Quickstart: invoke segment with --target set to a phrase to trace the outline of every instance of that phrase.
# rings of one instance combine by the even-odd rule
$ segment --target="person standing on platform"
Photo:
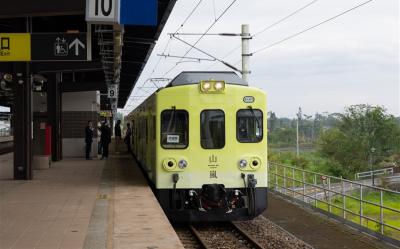
[[[101,133],[102,154],[102,155],[101,159],[108,158],[109,150],[109,144],[111,141],[111,131],[106,121],[104,121],[100,129]]]
[[[119,146],[121,142],[121,130],[120,123],[121,125],[121,120],[117,120],[117,121],[114,128],[115,142],[115,151],[118,155],[119,153]]]
[[[124,141],[127,146],[127,149],[129,153],[132,153],[131,145],[131,141],[132,131],[130,125],[130,123],[127,123],[127,127],[125,135]]]
[[[85,129],[85,133],[86,153],[86,160],[91,160],[90,154],[92,142],[93,142],[93,133],[94,129],[92,125],[92,121],[90,120],[89,120]]]

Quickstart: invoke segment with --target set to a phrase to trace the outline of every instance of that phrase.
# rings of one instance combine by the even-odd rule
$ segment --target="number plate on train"
[[[179,135],[167,135],[167,143],[179,143]]]

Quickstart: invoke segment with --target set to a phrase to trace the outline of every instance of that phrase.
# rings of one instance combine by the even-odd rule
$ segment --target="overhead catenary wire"
[[[199,0],[195,6],[187,16],[184,20],[179,26],[174,33],[174,34],[178,33],[181,28],[183,28],[183,27],[190,18],[194,13],[197,9],[203,0]],[[158,67],[162,58],[163,57],[160,57],[152,71],[150,76],[147,78],[151,78],[153,74]],[[168,48],[168,47],[170,44],[172,37],[171,35],[170,38],[167,43],[163,50],[162,54],[164,54]]]
[[[180,29],[181,29],[195,12],[198,8],[200,4],[201,4],[203,0],[199,0],[197,3],[184,20],[178,27],[174,33],[178,33]],[[154,73],[157,69],[161,62],[162,57],[160,57],[156,63],[148,78],[150,80]],[[172,38],[172,36],[170,36],[170,37],[162,51],[163,51],[162,54],[165,54],[171,42]],[[147,80],[143,82],[143,84],[139,87],[138,87],[139,89],[143,87],[147,82]]]
[[[240,70],[228,63],[208,53],[201,49],[194,46],[194,45],[187,42],[179,38],[174,36],[176,39],[182,42],[196,50],[210,57],[214,60],[218,61],[222,63],[228,67],[236,71],[241,72]],[[183,58],[182,56],[181,58]]]
[[[233,0],[224,10],[213,22],[206,30],[196,41],[185,53],[183,56],[184,58],[202,39],[212,28],[227,12],[234,4],[237,0]],[[174,66],[170,68],[167,72],[164,73],[162,77],[164,77],[170,73],[170,72],[176,68],[178,64],[175,64]],[[181,58],[180,62],[182,60]]]
[[[312,1],[290,13],[290,14],[282,18],[268,26],[259,31],[252,36],[254,38],[259,35],[272,28],[288,19],[293,16],[305,9],[317,2],[320,0],[314,0]]]
[[[292,12],[284,17],[278,20],[264,28],[259,31],[252,36],[252,38],[254,38],[259,35],[274,27],[288,19],[293,16],[297,14],[310,6],[319,1],[320,0],[314,0],[310,2],[309,2],[301,7]],[[239,49],[240,49],[241,45],[238,45],[232,49],[222,57],[222,60],[227,58],[228,57],[234,52]],[[208,67],[207,66],[207,70],[214,66],[217,63],[214,63]]]
[[[271,48],[277,45],[296,37],[304,33],[320,26],[335,19],[348,13],[365,5],[373,1],[374,0],[368,0],[351,8],[344,11],[319,23],[309,27],[305,29],[295,33],[280,40],[271,44],[260,48],[251,53],[253,54],[252,55],[256,54]]]
[[[374,0],[369,0],[364,2],[342,12],[319,23],[309,27],[301,31],[295,33],[282,39],[271,44],[267,46],[262,47],[256,50],[251,53],[253,55],[271,48],[282,43],[298,36],[306,32],[324,24],[335,19],[348,13],[371,2]],[[238,60],[232,64],[235,66],[237,66],[240,64],[241,60]]]

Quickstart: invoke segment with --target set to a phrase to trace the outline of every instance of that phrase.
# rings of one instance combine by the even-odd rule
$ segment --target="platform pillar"
[[[14,153],[14,180],[31,180],[33,176],[32,173],[32,83],[29,63],[21,62],[19,63],[14,63],[14,74],[16,77],[14,85],[14,94],[13,117]]]
[[[52,161],[58,161],[62,159],[62,147],[61,124],[61,106],[62,104],[61,99],[62,93],[61,95],[60,75],[56,74],[48,77],[47,88],[47,106],[48,122],[52,128],[52,143],[51,141],[52,149]]]

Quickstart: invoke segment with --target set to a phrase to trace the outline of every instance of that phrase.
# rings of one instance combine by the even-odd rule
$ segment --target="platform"
[[[177,236],[152,193],[139,169],[129,155],[109,158],[107,161],[95,160],[90,161],[74,159],[67,159],[52,164],[51,168],[47,170],[34,170],[34,181],[14,181],[3,175],[0,181],[0,242],[1,248],[32,248],[43,249],[68,248],[72,249],[83,248],[89,249],[116,248],[183,248]],[[7,174],[7,167],[12,168],[12,154],[0,155],[0,174]]]

